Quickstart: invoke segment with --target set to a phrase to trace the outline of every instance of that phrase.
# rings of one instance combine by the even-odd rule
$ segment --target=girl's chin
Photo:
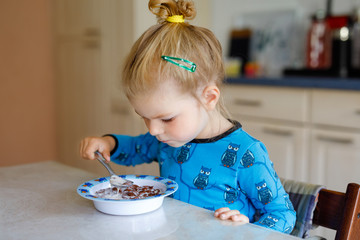
[[[172,147],[176,147],[175,148],[183,146],[183,145],[187,143],[183,143],[168,141],[164,142],[164,143]]]

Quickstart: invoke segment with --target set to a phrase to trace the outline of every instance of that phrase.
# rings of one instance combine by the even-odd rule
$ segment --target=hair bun
[[[185,19],[191,20],[195,18],[196,14],[196,10],[193,1],[180,0],[178,1],[178,5],[179,11],[182,13],[179,15],[183,15]]]
[[[194,4],[192,0],[177,0],[179,1],[173,0],[150,0],[148,6],[150,11],[157,16],[158,22],[159,23],[164,23],[168,17],[175,15],[183,15],[184,19],[187,20],[191,20],[195,18],[196,14],[196,12]]]

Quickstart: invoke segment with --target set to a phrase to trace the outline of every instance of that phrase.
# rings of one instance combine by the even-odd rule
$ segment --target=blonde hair
[[[126,60],[122,75],[123,87],[125,94],[130,100],[137,96],[151,91],[159,86],[163,82],[171,78],[178,83],[183,92],[188,92],[195,96],[198,88],[213,83],[220,88],[225,76],[222,55],[222,49],[220,43],[211,31],[205,28],[191,25],[185,21],[193,19],[197,16],[193,1],[181,0],[150,0],[148,4],[149,10],[157,16],[158,23],[147,30],[141,36],[134,44]],[[173,57],[181,58],[195,63],[197,67],[195,72],[191,72],[166,61],[161,58],[162,55]],[[183,23],[171,23],[166,20],[169,16],[182,15],[185,20]]]

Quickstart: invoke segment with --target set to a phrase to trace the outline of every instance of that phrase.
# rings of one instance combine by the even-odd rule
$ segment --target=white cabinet
[[[226,102],[226,104],[231,113],[235,114],[239,114],[242,116],[256,117],[264,119],[277,120],[284,120],[299,123],[308,121],[309,115],[307,109],[309,102],[308,94],[305,90],[301,89],[286,88],[266,87],[235,85],[227,85],[224,89],[223,96]]]
[[[311,110],[312,120],[313,123],[322,126],[329,126],[337,128],[337,127],[349,129],[353,129],[358,132],[360,131],[360,91],[347,91],[325,90],[312,90],[312,106]]]
[[[96,161],[85,161],[80,159],[79,152],[79,144],[81,139],[87,136],[100,136],[107,133],[115,133],[133,135],[143,132],[143,122],[135,113],[121,91],[120,71],[122,62],[134,40],[134,15],[132,11],[136,12],[133,1],[125,1],[109,0],[105,1],[91,0],[63,0],[54,2],[54,30],[56,61],[57,120],[58,144],[58,158],[61,162],[103,174],[107,171]],[[125,174],[136,173],[158,175],[158,170],[155,163],[151,165],[142,165],[135,168],[114,166],[115,171]]]
[[[360,183],[360,134],[353,131],[339,130],[330,130],[318,127],[311,132],[311,153],[310,162],[311,162],[309,170],[310,174],[309,182],[325,185],[329,189],[345,192],[347,184],[351,182]],[[323,236],[327,239],[334,239],[335,235],[333,230],[326,229],[321,227],[315,231],[317,235]]]
[[[314,124],[311,136],[312,149],[311,152],[311,158],[310,181],[319,184],[323,184],[332,189],[345,192],[347,183],[352,182],[360,183],[360,92],[354,91],[315,90],[312,90],[312,123]]]
[[[233,117],[241,122],[245,130],[265,144],[268,150],[270,158],[274,163],[275,168],[280,177],[326,185],[330,189],[345,191],[348,182],[360,182],[360,91],[348,91],[273,87],[238,85],[226,85],[223,92],[226,105]]]
[[[304,126],[308,118],[307,108],[309,99],[307,92],[301,89],[281,88],[268,88],[248,86],[237,86],[231,85],[224,88],[223,94],[226,105],[233,118],[241,122],[245,131],[261,141],[265,144],[278,175],[285,178],[303,181],[307,180],[307,162],[309,143],[307,140],[309,135],[309,130]]]
[[[279,176],[289,179],[295,179],[301,181],[305,181],[307,178],[307,163],[308,143],[306,140],[309,134],[309,130],[302,127],[294,126],[289,126],[285,124],[271,124],[255,120],[243,120],[239,119],[244,126],[244,130],[264,143],[269,153],[269,155]]]
[[[312,147],[311,153],[310,182],[326,185],[329,188],[335,190],[344,192],[348,183],[353,182],[360,183],[360,133],[331,130],[322,130],[316,129],[312,131],[311,137]]]
[[[226,85],[223,93],[226,105],[233,117],[241,122],[246,131],[263,142],[267,147],[270,157],[279,176],[286,178],[304,181],[324,185],[330,189],[344,192],[348,183],[353,182],[360,183],[360,91],[349,91],[291,88],[238,85]],[[323,236],[329,239],[334,239],[335,234],[333,230],[326,229],[319,227],[313,234]]]
[[[56,33],[61,35],[74,36],[84,34],[86,34],[89,29],[96,29],[96,32],[99,32],[101,25],[100,19],[101,17],[101,2],[96,0],[63,0],[59,1],[53,1],[54,9],[53,7],[55,18],[56,18],[54,23],[55,25]]]
[[[69,1],[55,1],[56,16],[55,14],[57,28],[55,28],[56,71],[57,123],[58,147],[58,159],[65,163],[76,166],[80,166],[78,150],[80,139],[90,133],[91,128],[97,133],[104,120],[95,116],[98,114],[103,116],[105,108],[101,108],[102,100],[98,98],[102,89],[99,79],[101,79],[101,37],[99,25],[99,19],[95,16],[82,16],[81,5],[88,6],[82,1],[77,1],[73,9]],[[76,25],[75,17],[73,11],[78,12],[81,21]],[[89,37],[86,33],[87,28],[92,28],[95,34]],[[95,1],[89,1],[92,5]],[[66,28],[67,24],[72,27]]]

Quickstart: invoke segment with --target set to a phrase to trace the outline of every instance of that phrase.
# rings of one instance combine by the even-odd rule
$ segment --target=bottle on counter
[[[332,57],[331,64],[331,69],[330,74],[334,77],[339,77],[343,79],[347,78],[349,75],[350,66],[351,46],[350,40],[351,18],[349,15],[338,15],[334,16],[329,15],[327,18],[327,22],[331,30],[332,34],[332,48],[331,53]]]
[[[332,63],[331,58],[332,60],[332,33],[331,29],[326,20],[327,15],[325,11],[319,9],[316,13],[312,20],[310,28],[308,32],[307,41],[306,64],[307,68],[312,69],[329,69]]]
[[[350,46],[349,42],[350,38],[350,33],[349,28],[348,26],[344,26],[342,27],[334,30],[333,33],[333,62],[332,60],[333,65],[332,67],[337,73],[338,77],[345,78],[347,78],[349,74],[350,63]]]

